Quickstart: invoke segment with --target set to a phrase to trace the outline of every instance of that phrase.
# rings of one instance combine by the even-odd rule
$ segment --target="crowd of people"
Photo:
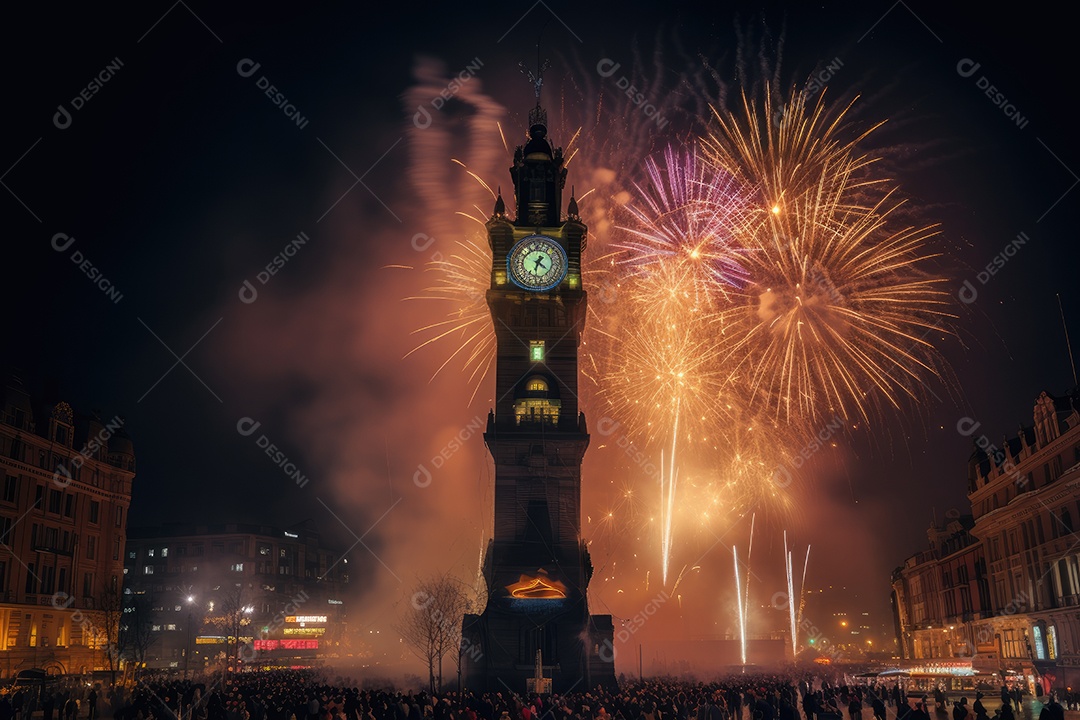
[[[988,714],[983,693],[977,693],[969,706],[967,697],[950,702],[943,692],[907,694],[900,684],[848,685],[814,677],[738,676],[711,683],[657,680],[543,696],[510,692],[418,693],[361,687],[348,678],[333,679],[312,671],[289,670],[245,673],[223,680],[146,679],[132,687],[67,689],[41,693],[43,698],[25,690],[0,697],[0,720],[37,720],[39,710],[42,720],[96,720],[102,716],[123,720],[805,720],[862,720],[871,713],[875,720],[1017,720],[1025,706],[1012,692],[1002,687],[999,706]],[[1050,698],[1036,720],[1064,720],[1064,707]]]

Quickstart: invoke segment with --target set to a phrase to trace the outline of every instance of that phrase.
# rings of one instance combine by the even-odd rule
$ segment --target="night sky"
[[[2,44],[6,79],[1,206],[5,223],[3,363],[22,369],[34,389],[54,387],[78,410],[124,415],[139,462],[130,524],[214,520],[288,525],[311,517],[342,549],[351,545],[358,616],[386,628],[401,590],[435,567],[475,574],[481,539],[490,536],[492,481],[482,440],[475,432],[422,489],[413,473],[490,406],[490,383],[469,404],[471,386],[452,365],[428,382],[449,351],[436,347],[404,357],[419,341],[409,331],[440,318],[430,305],[403,300],[426,286],[422,264],[470,226],[455,211],[490,212],[490,197],[449,158],[459,158],[492,185],[510,186],[509,163],[493,121],[500,121],[511,147],[520,143],[533,93],[516,64],[535,61],[538,34],[552,63],[544,90],[553,141],[563,145],[577,126],[588,125],[619,173],[664,142],[687,142],[686,79],[702,77],[703,58],[717,73],[716,100],[733,100],[741,79],[763,80],[762,61],[788,86],[839,58],[825,92],[845,101],[857,95],[856,122],[888,121],[874,141],[922,221],[942,226],[935,245],[955,299],[967,280],[978,292],[972,303],[955,302],[957,337],[937,339],[956,376],[920,407],[847,432],[815,463],[815,474],[787,526],[798,547],[813,544],[809,587],[837,589],[814,613],[869,611],[877,623],[887,622],[889,572],[926,543],[925,527],[953,507],[966,512],[966,461],[972,441],[956,432],[959,418],[973,417],[994,442],[1030,418],[1039,391],[1061,394],[1074,384],[1056,293],[1076,343],[1080,343],[1080,300],[1073,219],[1078,207],[1072,27],[1047,6],[956,10],[925,2],[846,5],[669,3],[606,12],[563,2],[319,7],[167,2],[130,8],[21,6],[6,10]],[[593,611],[630,617],[645,602],[644,571],[657,567],[654,536],[611,532],[594,543]],[[595,69],[606,58],[630,68],[654,80],[652,100],[672,117],[669,134],[616,138],[594,109],[619,91]],[[710,632],[729,628],[730,552],[718,545],[683,589],[687,611]],[[633,471],[595,440],[585,462],[585,515],[604,512],[611,475]],[[479,60],[479,70],[423,130],[412,119],[450,77]],[[780,585],[780,524],[769,524],[760,536],[762,598]],[[255,443],[264,434],[309,480],[302,488]],[[600,151],[570,167],[568,182],[588,190]],[[308,240],[263,284],[257,275],[302,232]],[[1021,232],[1029,240],[983,283],[979,275]],[[299,126],[258,87],[264,76],[303,118]],[[1020,128],[979,86],[992,83],[1025,119]],[[111,299],[87,274],[90,266],[116,289]],[[236,430],[244,417],[262,423],[249,437]],[[699,557],[690,539],[676,566]],[[259,294],[250,304],[240,298],[246,280]],[[413,248],[419,233],[435,239],[422,253]]]

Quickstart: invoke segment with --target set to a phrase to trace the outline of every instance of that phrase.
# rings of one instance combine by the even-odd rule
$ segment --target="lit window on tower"
[[[517,424],[530,423],[548,423],[554,425],[558,423],[561,401],[544,398],[523,398],[515,402],[515,417]]]
[[[517,399],[514,406],[515,420],[518,425],[529,423],[548,423],[557,426],[561,404],[559,400],[548,397],[550,387],[547,380],[541,376],[537,375],[527,379],[525,385],[525,396]]]
[[[545,341],[541,340],[530,341],[530,360],[534,362],[543,362],[545,357]]]

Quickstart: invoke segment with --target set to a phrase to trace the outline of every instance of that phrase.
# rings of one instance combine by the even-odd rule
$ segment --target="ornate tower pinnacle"
[[[538,38],[537,45],[537,56],[535,72],[527,66],[524,61],[519,62],[519,67],[533,86],[536,103],[535,107],[530,111],[528,117],[531,137],[537,137],[536,128],[543,128],[546,132],[547,120],[547,113],[543,108],[540,101],[544,78],[543,74],[550,66],[550,61],[544,60],[541,64],[540,55],[540,42]],[[539,137],[543,137],[542,133]]]

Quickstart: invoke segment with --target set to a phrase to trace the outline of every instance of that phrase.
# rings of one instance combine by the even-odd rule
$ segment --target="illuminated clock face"
[[[507,259],[509,276],[516,285],[527,290],[540,292],[551,290],[560,284],[567,272],[567,256],[562,247],[552,238],[541,235],[532,235],[524,238],[513,247]]]

